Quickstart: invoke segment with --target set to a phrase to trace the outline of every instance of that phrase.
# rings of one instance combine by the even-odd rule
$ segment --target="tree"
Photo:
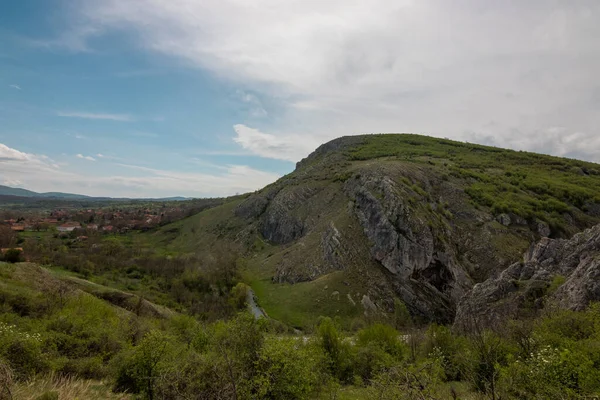
[[[253,380],[253,387],[258,398],[273,399],[305,399],[314,392],[321,382],[321,369],[323,354],[319,348],[311,344],[305,344],[297,338],[288,338],[276,337],[266,341],[255,364],[255,371],[256,375]]]
[[[9,247],[14,245],[16,241],[16,236],[15,234],[9,226],[5,225],[0,225],[0,247],[5,247],[3,248]]]
[[[399,330],[403,328],[411,327],[412,321],[411,316],[404,302],[396,298],[394,301],[394,316],[395,328]]]
[[[4,260],[7,262],[12,263],[16,263],[21,261],[21,256],[22,252],[20,249],[12,248],[7,250],[4,254]]]
[[[173,349],[171,339],[162,332],[155,330],[149,332],[135,348],[129,357],[122,361],[117,372],[116,387],[117,390],[128,391],[135,393],[141,393],[145,399],[152,400],[155,398],[156,387],[165,365],[167,357],[173,353]]]
[[[241,313],[229,322],[219,322],[214,326],[213,337],[216,352],[225,361],[226,369],[226,374],[228,378],[233,399],[240,399],[240,394],[248,385],[261,349],[264,340],[264,336],[260,329],[259,325],[252,315],[248,313]]]

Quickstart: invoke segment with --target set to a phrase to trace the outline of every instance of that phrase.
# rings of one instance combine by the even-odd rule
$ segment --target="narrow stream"
[[[256,301],[256,296],[254,292],[250,287],[247,293],[247,298],[246,300],[249,308],[253,316],[257,319],[262,318],[262,317],[267,318],[267,316],[263,309],[259,307]]]

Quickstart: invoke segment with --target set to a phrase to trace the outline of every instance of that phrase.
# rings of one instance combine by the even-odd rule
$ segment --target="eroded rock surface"
[[[553,305],[567,309],[580,310],[588,306],[590,301],[600,301],[600,224],[574,236],[570,239],[554,239],[544,238],[532,246],[525,255],[523,261],[512,265],[497,276],[475,286],[461,301],[459,305],[456,320],[457,325],[463,325],[475,318],[487,324],[498,323],[507,319],[534,313],[546,305]]]

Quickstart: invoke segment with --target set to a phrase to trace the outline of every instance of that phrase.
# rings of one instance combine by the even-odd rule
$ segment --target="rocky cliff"
[[[526,252],[522,261],[516,262],[497,276],[475,285],[471,291],[462,299],[459,305],[456,320],[457,325],[464,325],[474,318],[486,324],[496,324],[511,318],[534,315],[536,311],[548,306],[577,310],[585,309],[591,301],[600,301],[600,224],[569,239],[554,239],[544,238],[535,244]]]

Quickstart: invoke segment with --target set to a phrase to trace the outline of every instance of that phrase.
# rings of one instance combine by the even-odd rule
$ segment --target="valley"
[[[600,164],[410,134],[341,137],[319,147],[289,174],[258,191],[228,198],[175,202],[170,220],[108,232],[86,230],[88,210],[70,212],[83,218],[80,230],[69,234],[6,231],[2,247],[21,249],[17,259],[0,264],[1,343],[0,366],[11,374],[0,375],[0,397],[29,398],[68,389],[39,389],[40,393],[28,394],[25,382],[59,382],[67,376],[90,389],[81,398],[212,399],[513,398],[575,398],[600,394],[600,316],[598,307],[600,267]],[[122,214],[143,216],[161,204],[130,205]],[[32,211],[13,202],[5,209],[18,218]]]

